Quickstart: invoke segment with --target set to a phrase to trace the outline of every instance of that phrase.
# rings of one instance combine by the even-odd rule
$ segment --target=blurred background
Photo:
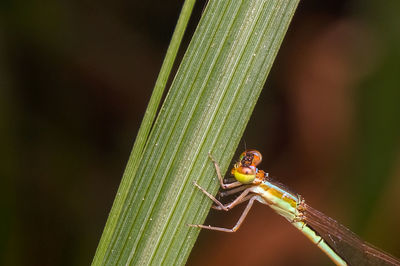
[[[166,50],[182,5],[181,1],[38,1],[5,0],[0,3],[0,122],[1,190],[0,263],[4,265],[89,265],[93,257]],[[333,0],[325,1],[310,0],[301,2],[243,138],[248,148],[256,148],[264,154],[262,168],[302,195],[310,205],[341,222],[368,241],[400,258],[400,145],[400,66],[400,1]],[[187,265],[321,265],[330,263],[325,256],[294,228],[266,206],[257,203],[237,234],[202,231]],[[210,212],[206,224],[232,227],[243,209],[239,208],[228,213]],[[201,15],[205,1],[198,1],[182,47],[187,44]],[[245,149],[242,143],[237,153]]]

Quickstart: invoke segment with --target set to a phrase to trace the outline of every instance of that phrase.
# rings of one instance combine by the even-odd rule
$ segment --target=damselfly
[[[241,192],[235,200],[228,204],[224,205],[212,195],[196,183],[194,184],[214,202],[214,209],[227,211],[241,203],[248,201],[247,205],[235,226],[230,229],[226,228],[202,225],[188,225],[194,227],[198,227],[206,229],[227,232],[234,232],[238,230],[252,206],[256,200],[271,207],[276,212],[285,218],[306,236],[316,245],[337,265],[400,265],[400,261],[396,258],[382,251],[368,243],[362,240],[348,229],[329,217],[307,205],[300,195],[291,192],[281,184],[271,179],[266,172],[257,168],[262,159],[261,153],[256,150],[247,150],[241,154],[239,161],[234,166],[231,172],[237,181],[230,183],[225,183],[220,171],[218,163],[210,156],[214,164],[221,187],[224,191],[219,194],[223,197]]]

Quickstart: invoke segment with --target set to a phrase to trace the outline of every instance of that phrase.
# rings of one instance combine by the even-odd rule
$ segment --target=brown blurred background
[[[87,265],[91,262],[161,64],[182,5],[181,1],[37,1],[5,0],[0,2],[0,100],[1,190],[0,263],[7,265]],[[400,257],[400,155],[399,151],[400,129],[400,66],[400,3],[396,1],[324,1],[310,0],[301,2],[243,139],[248,147],[260,149],[264,156],[262,168],[305,197],[309,204],[341,222],[370,242]],[[237,234],[202,232],[187,265],[320,265],[329,263],[322,253],[288,223],[265,206],[257,204]],[[211,211],[206,223],[229,227],[235,223],[241,211],[240,207],[227,214]],[[198,1],[183,45],[186,46],[203,9],[205,1]],[[238,148],[238,154],[243,150],[243,145]]]

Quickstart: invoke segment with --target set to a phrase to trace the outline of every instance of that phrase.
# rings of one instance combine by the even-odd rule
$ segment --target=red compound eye
[[[242,152],[243,158],[248,157],[248,158],[252,158],[251,161],[251,165],[257,166],[262,161],[262,157],[261,153],[257,150],[246,150],[243,154]]]

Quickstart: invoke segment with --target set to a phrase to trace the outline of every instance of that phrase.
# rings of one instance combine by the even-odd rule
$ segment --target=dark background
[[[92,259],[154,84],[182,5],[181,1],[38,1],[6,0],[0,2],[0,102],[1,190],[0,263],[7,265],[88,265]],[[344,224],[367,240],[399,257],[400,253],[400,202],[397,195],[400,191],[399,141],[400,137],[400,89],[400,22],[398,1],[324,1],[310,0],[301,2],[243,138],[248,148],[256,148],[263,152],[264,161],[261,167],[306,198],[308,203]],[[288,223],[261,204],[257,204],[238,233],[232,235],[216,232],[202,232],[189,260],[188,265],[317,265],[329,263],[322,253]],[[237,221],[241,208],[228,213],[211,211],[206,223],[230,227]],[[188,44],[206,1],[198,1],[183,46]],[[238,154],[245,148],[243,143],[238,149]]]

